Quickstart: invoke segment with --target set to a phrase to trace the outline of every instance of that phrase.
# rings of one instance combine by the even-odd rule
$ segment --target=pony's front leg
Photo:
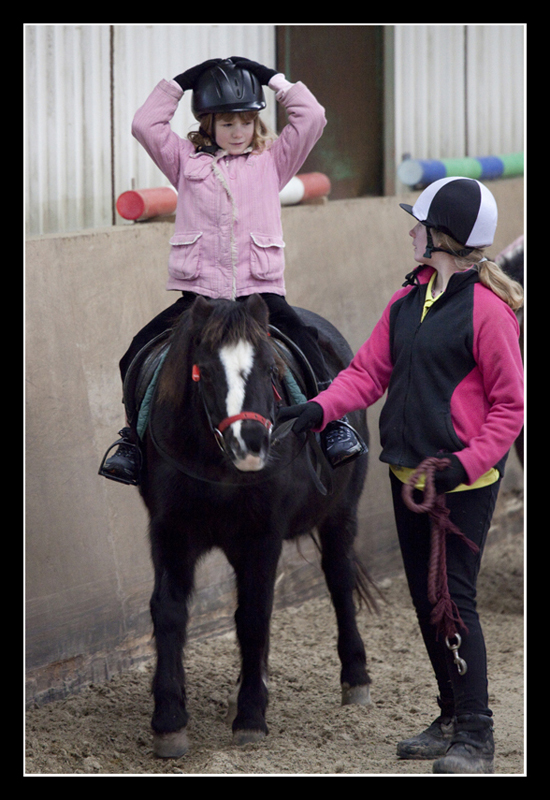
[[[175,575],[169,566],[158,567],[150,608],[153,621],[157,655],[157,662],[152,688],[155,706],[152,719],[153,739],[153,747],[155,755],[165,758],[176,758],[186,754],[188,747],[186,728],[189,716],[186,707],[185,678],[182,659],[186,635],[188,612],[188,603],[192,588],[192,570]]]
[[[235,614],[236,628],[241,651],[242,660],[236,711],[232,724],[233,742],[238,745],[259,741],[267,736],[268,730],[265,719],[268,699],[267,680],[267,667],[269,647],[269,633],[276,571],[281,549],[281,541],[267,541],[259,537],[254,541],[248,541],[235,568],[238,588],[238,607]]]

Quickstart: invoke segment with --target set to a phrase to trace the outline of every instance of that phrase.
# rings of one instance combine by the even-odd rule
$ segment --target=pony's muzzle
[[[233,424],[226,433],[226,446],[229,451],[236,468],[244,472],[262,471],[267,462],[269,452],[271,433],[271,427],[257,420],[243,420]]]

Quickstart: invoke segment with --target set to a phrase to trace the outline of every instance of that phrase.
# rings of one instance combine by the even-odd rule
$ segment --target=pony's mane
[[[218,350],[223,346],[236,344],[244,339],[257,348],[267,340],[267,329],[247,309],[244,303],[237,303],[218,299],[208,310],[206,318],[194,319],[193,309],[186,310],[182,315],[174,327],[172,343],[159,380],[158,400],[172,400],[181,399],[183,391],[188,383],[188,374],[181,368],[192,347],[193,338],[212,351]]]
[[[225,345],[232,345],[242,340],[246,340],[256,347],[266,338],[266,331],[256,318],[246,311],[244,304],[220,301],[214,305],[212,311],[200,333],[201,342],[210,348],[215,349]]]

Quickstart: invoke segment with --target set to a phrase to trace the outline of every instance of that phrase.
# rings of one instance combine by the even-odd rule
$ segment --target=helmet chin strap
[[[430,227],[425,226],[427,235],[427,246],[423,256],[425,258],[431,259],[433,252],[443,252],[452,256],[467,257],[473,250],[473,248],[465,248],[456,252],[451,251],[447,249],[435,246],[434,244]]]
[[[199,132],[203,137],[211,142],[211,145],[203,145],[200,149],[201,152],[205,152],[209,153],[213,155],[220,149],[215,140],[214,136],[210,134],[200,125],[199,128]]]
[[[426,228],[427,242],[427,246],[425,251],[422,257],[430,259],[435,248],[432,236],[430,227],[425,226]]]

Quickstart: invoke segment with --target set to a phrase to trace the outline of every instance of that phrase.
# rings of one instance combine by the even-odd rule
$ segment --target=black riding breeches
[[[269,308],[270,322],[292,340],[302,351],[310,363],[319,383],[327,382],[330,378],[324,358],[317,340],[317,333],[315,329],[304,324],[294,310],[288,303],[284,297],[270,293],[260,294]],[[119,363],[122,381],[133,359],[142,348],[155,337],[174,326],[181,314],[193,304],[197,295],[190,292],[183,292],[181,297],[174,303],[151,320],[134,338],[129,348]],[[247,299],[243,296],[239,301]]]
[[[488,705],[487,664],[485,643],[476,606],[476,587],[482,554],[498,495],[500,481],[487,487],[445,494],[446,504],[450,511],[450,518],[463,534],[480,548],[476,554],[457,536],[451,533],[446,536],[447,577],[449,592],[469,632],[459,631],[462,640],[458,655],[467,662],[466,674],[460,674],[443,637],[438,637],[430,618],[432,607],[427,597],[431,533],[430,519],[427,513],[416,513],[408,509],[402,499],[403,484],[390,472],[396,524],[406,576],[422,634],[440,691],[438,701],[443,713],[449,716],[470,713],[492,715]],[[424,495],[416,490],[413,494],[415,504],[422,501]]]

